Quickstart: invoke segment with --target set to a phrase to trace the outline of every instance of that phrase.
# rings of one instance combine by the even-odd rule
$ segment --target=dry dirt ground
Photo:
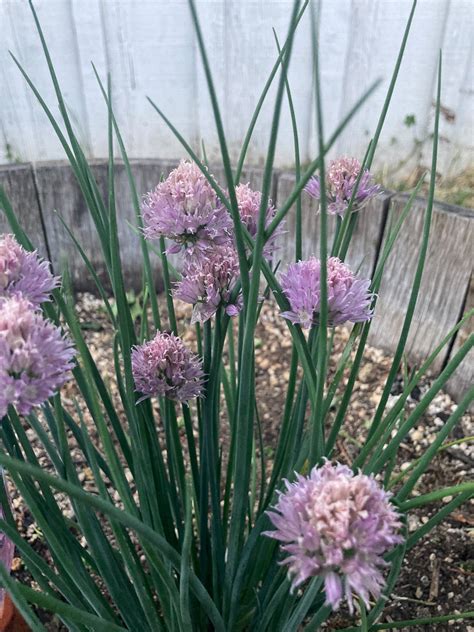
[[[474,537],[474,509],[472,501],[457,510],[407,554],[397,586],[385,611],[383,621],[428,617],[474,610],[474,559],[472,546]],[[267,458],[271,461],[272,453],[277,440],[287,381],[291,344],[284,322],[270,301],[263,308],[256,336],[257,393]],[[379,400],[392,358],[379,350],[368,347],[337,446],[336,459],[349,464],[355,455]],[[467,439],[474,435],[474,418],[466,413],[451,439],[466,439],[454,447],[439,453],[420,482],[415,493],[424,493],[440,487],[453,485],[472,477],[474,470],[474,447]],[[77,308],[87,342],[101,372],[106,379],[112,379],[112,332],[100,301],[89,295],[83,295],[78,298]],[[436,429],[443,425],[456,405],[447,394],[440,393],[434,400],[418,425],[402,445],[399,454],[399,468],[403,469],[415,458],[419,457],[434,438]],[[20,497],[10,484],[13,497],[14,513],[20,532],[45,559],[49,557],[42,535]],[[410,532],[426,521],[443,505],[439,503],[421,508],[411,515],[408,526]],[[92,489],[91,472],[71,438],[71,451],[86,489]],[[411,627],[412,631],[421,630],[453,631],[473,630],[468,621],[443,623],[435,626]],[[179,325],[184,337],[191,345],[195,344],[193,328],[185,326],[190,316],[187,306],[178,307]],[[332,371],[349,333],[342,328],[335,335]],[[429,376],[411,395],[406,408],[406,414],[412,409],[431,383]],[[43,467],[52,468],[33,431],[26,428],[32,443]],[[333,630],[353,624],[352,620],[342,612],[331,619],[325,628]],[[31,583],[31,578],[20,558],[15,558],[13,575],[25,582]],[[56,618],[40,612],[48,631],[65,629]],[[64,389],[64,402],[73,409],[73,398],[78,394],[72,381]],[[72,517],[72,512],[66,498],[58,496],[65,512]],[[395,383],[391,397],[393,402],[401,388],[401,379]],[[91,425],[91,435],[99,446],[96,430]],[[165,303],[161,300],[162,310],[166,313]]]

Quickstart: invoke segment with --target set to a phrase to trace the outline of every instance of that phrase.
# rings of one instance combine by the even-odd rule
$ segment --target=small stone
[[[415,515],[409,515],[408,518],[408,528],[409,532],[413,532],[417,530],[419,528],[420,524],[419,518]]]
[[[93,473],[90,467],[85,467],[84,470],[84,474],[86,479],[89,480],[93,480]]]
[[[12,561],[11,568],[12,571],[15,572],[19,571],[23,566],[23,562],[21,558],[19,557],[14,557]]]

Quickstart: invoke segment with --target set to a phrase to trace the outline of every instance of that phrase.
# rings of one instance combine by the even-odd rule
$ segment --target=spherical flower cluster
[[[51,291],[59,285],[59,278],[52,275],[49,262],[41,260],[36,252],[28,252],[17,242],[13,235],[4,234],[0,236],[0,297],[6,297],[16,295],[21,295],[27,299],[33,307],[37,307],[42,303],[49,300]]]
[[[264,534],[281,542],[281,549],[290,555],[281,562],[287,565],[294,589],[310,577],[317,576],[324,578],[327,602],[335,611],[345,597],[352,613],[353,609],[352,593],[356,592],[369,608],[370,594],[377,600],[385,583],[381,570],[386,564],[382,557],[385,552],[403,540],[397,533],[401,526],[399,515],[390,502],[390,494],[384,491],[372,477],[361,474],[354,475],[349,467],[327,462],[321,467],[313,469],[308,477],[298,475],[294,483],[286,482],[286,491],[280,494],[277,504],[268,514],[276,529]]]
[[[178,167],[171,172],[166,180],[162,182],[151,192],[146,195],[142,204],[142,213],[145,237],[151,239],[163,236],[175,242],[166,252],[177,253],[183,249],[187,257],[194,260],[204,258],[217,246],[223,245],[231,240],[232,220],[226,208],[221,203],[208,181],[195,163],[181,161]]]
[[[173,293],[174,297],[194,306],[191,323],[207,321],[214,315],[219,307],[223,307],[228,315],[233,316],[238,314],[242,306],[242,300],[240,294],[232,301],[232,292],[239,276],[239,267],[237,253],[230,247],[221,247],[210,253],[204,261],[189,265],[186,269],[182,279],[176,285]]]
[[[371,303],[374,295],[369,292],[370,280],[357,278],[348,266],[335,257],[331,257],[327,261],[328,319],[328,326],[334,326],[349,321],[354,323],[369,320],[373,314]],[[281,275],[281,285],[284,293],[290,304],[290,311],[282,312],[282,316],[295,324],[299,324],[305,328],[309,328],[318,322],[320,307],[320,261],[314,257],[288,265],[287,273]]]
[[[261,192],[252,190],[248,184],[242,184],[237,186],[235,190],[237,199],[240,217],[243,223],[246,227],[250,235],[255,238],[257,233],[259,212],[262,196]],[[280,224],[270,239],[265,245],[263,253],[265,257],[270,259],[275,249],[277,237],[282,233],[282,224]],[[276,213],[276,209],[270,202],[267,208],[265,216],[265,228],[268,228]]]
[[[332,214],[343,215],[348,207],[358,177],[361,169],[361,164],[356,158],[342,157],[331,162],[328,170],[326,174],[326,195],[328,203],[328,212]],[[352,210],[359,210],[363,204],[380,192],[380,188],[378,184],[373,184],[373,178],[371,174],[368,170],[364,170],[360,180],[354,200]],[[312,177],[304,189],[313,197],[320,200],[320,177]]]
[[[186,402],[201,395],[203,389],[204,379],[201,360],[187,349],[179,337],[168,333],[158,332],[154,339],[132,349],[132,370],[136,388],[143,396],[139,402],[152,396],[164,397],[181,402]]]
[[[34,311],[30,303],[20,295],[0,299],[0,418],[6,414],[9,405],[14,405],[20,414],[29,414],[34,407],[40,405],[50,397],[67,381],[75,352],[69,339],[61,334],[61,330],[52,323],[44,319],[40,313]]]

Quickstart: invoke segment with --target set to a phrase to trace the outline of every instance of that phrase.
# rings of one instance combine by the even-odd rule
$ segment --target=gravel
[[[473,556],[474,510],[472,501],[459,508],[409,552],[404,562],[400,577],[384,615],[384,621],[441,615],[473,610],[474,594],[474,561]],[[271,460],[278,437],[288,378],[291,353],[291,342],[285,323],[270,300],[263,307],[255,338],[256,356],[256,391],[267,460]],[[384,384],[391,366],[391,357],[378,349],[368,347],[336,447],[335,459],[350,463],[357,454],[365,433],[380,400]],[[414,493],[420,494],[471,479],[474,472],[474,415],[465,414],[449,439],[461,441],[438,454],[419,482]],[[77,298],[77,309],[89,349],[106,383],[114,384],[113,353],[113,334],[101,301],[89,294],[82,294]],[[407,468],[414,458],[420,457],[436,437],[436,433],[456,407],[454,401],[446,393],[439,393],[400,448],[397,473]],[[13,485],[9,482],[14,514],[20,533],[49,562],[50,556],[42,534]],[[69,436],[71,455],[85,489],[94,490],[93,475],[73,438]],[[195,348],[194,328],[188,326],[190,313],[189,305],[177,304],[178,325],[186,342]],[[408,529],[411,533],[428,520],[444,503],[440,502],[413,512],[408,518]],[[333,374],[337,360],[349,336],[348,330],[339,327],[334,337],[329,373]],[[52,466],[33,430],[24,423],[27,433],[41,466],[52,472]],[[404,414],[409,414],[430,386],[433,377],[427,376],[409,397]],[[78,395],[77,388],[72,381],[63,388],[63,402],[77,420],[75,402]],[[13,575],[37,588],[20,557],[15,557],[12,571]],[[354,624],[346,612],[342,611],[325,624],[325,629],[332,630]],[[93,442],[100,448],[100,440],[85,407],[78,398],[77,404],[82,411]],[[38,611],[48,631],[65,629],[58,620],[47,613]],[[465,623],[452,621],[429,629],[456,631],[474,629]],[[72,518],[74,514],[68,499],[64,495],[56,494],[64,515]],[[387,404],[392,407],[402,389],[402,378],[398,376]],[[117,389],[112,388],[111,393],[119,412],[121,407]],[[160,297],[161,314],[166,315],[166,302]],[[409,630],[424,630],[428,628],[415,626]],[[228,435],[223,432],[223,443],[228,442]],[[127,478],[132,481],[131,473],[127,470]]]

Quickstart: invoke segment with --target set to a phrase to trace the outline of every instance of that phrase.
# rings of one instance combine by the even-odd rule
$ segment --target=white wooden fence
[[[34,0],[71,115],[89,156],[99,158],[107,154],[106,110],[89,61],[93,61],[102,77],[111,71],[115,109],[131,158],[177,158],[184,153],[144,97],[153,98],[196,149],[204,138],[210,159],[217,159],[218,146],[211,111],[187,0]],[[432,127],[433,98],[438,50],[443,48],[443,113],[439,168],[442,173],[457,172],[473,162],[472,114],[474,110],[473,49],[474,2],[470,0],[419,0],[400,76],[381,139],[377,157],[378,168],[392,169],[409,155],[412,163],[428,163],[425,141]],[[320,7],[324,120],[327,134],[332,132],[344,113],[377,77],[384,82],[337,143],[332,152],[362,155],[376,124],[411,5],[411,0],[323,0],[315,2]],[[232,153],[237,152],[263,86],[277,55],[272,28],[284,39],[293,1],[289,0],[196,0]],[[55,114],[58,109],[27,0],[0,0],[0,163],[59,159],[65,156],[37,102],[8,54],[10,48],[33,79]],[[309,16],[305,16],[297,32],[290,76],[299,127],[303,161],[316,153]],[[272,92],[258,122],[248,159],[254,164],[260,164],[265,154],[272,111]],[[293,163],[293,142],[288,112],[285,104],[277,153],[277,165],[281,167]]]

